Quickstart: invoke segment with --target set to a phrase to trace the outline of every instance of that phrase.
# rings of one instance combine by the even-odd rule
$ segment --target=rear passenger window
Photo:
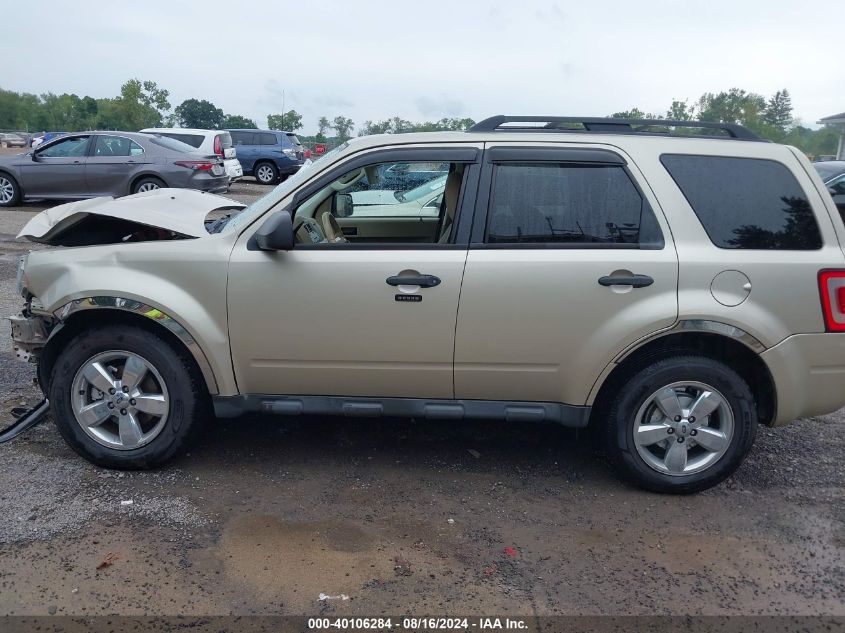
[[[580,247],[599,247],[662,248],[663,238],[650,206],[643,198],[621,165],[552,163],[497,164],[495,171],[486,242],[494,244],[556,244]]]
[[[251,132],[231,132],[232,141],[236,146],[245,145],[255,145],[255,134]]]
[[[772,160],[712,156],[663,154],[661,161],[683,193],[713,243],[718,247],[727,249],[814,250],[822,247],[821,235],[808,199],[791,172],[782,164]]]
[[[255,135],[259,138],[257,144],[262,145],[277,145],[278,141],[275,134],[265,133],[259,133]]]

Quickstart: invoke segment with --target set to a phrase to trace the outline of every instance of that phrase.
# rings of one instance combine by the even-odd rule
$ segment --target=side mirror
[[[270,218],[265,221],[253,236],[257,247],[261,250],[268,251],[285,251],[294,249],[294,237],[292,219],[291,213],[287,209],[273,214]]]
[[[333,198],[333,216],[343,218],[349,217],[353,214],[354,206],[352,195],[345,193],[336,193]]]
[[[31,158],[33,162],[38,162],[40,161],[40,157],[38,155],[34,150],[31,154]]]

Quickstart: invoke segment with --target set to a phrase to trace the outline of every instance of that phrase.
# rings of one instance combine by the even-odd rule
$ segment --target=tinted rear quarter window
[[[821,235],[809,201],[794,176],[786,166],[774,160],[713,156],[663,154],[661,161],[686,198],[713,243],[720,248],[730,249],[783,250],[816,250],[822,247]]]
[[[217,138],[219,138],[221,142],[223,149],[231,148],[233,144],[232,137],[228,132],[224,133],[217,134]]]
[[[196,152],[196,148],[181,141],[161,135],[157,135],[149,139],[150,143],[169,150],[179,152],[195,154]]]
[[[204,138],[202,135],[197,135],[177,133],[159,133],[163,136],[177,140],[196,148],[198,148],[202,145]]]
[[[231,132],[230,134],[235,145],[253,145],[257,144],[255,140],[255,133],[251,132]]]
[[[264,145],[278,145],[278,140],[276,135],[271,133],[256,133],[258,140],[257,144]]]
[[[497,165],[495,170],[486,242],[497,244],[557,244],[572,247],[600,247],[661,248],[663,244],[662,234],[649,204],[641,195],[622,166],[575,163],[515,163]]]

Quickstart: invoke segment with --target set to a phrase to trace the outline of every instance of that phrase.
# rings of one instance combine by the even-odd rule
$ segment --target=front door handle
[[[626,285],[635,288],[647,287],[653,284],[654,282],[653,278],[647,275],[633,274],[631,275],[622,275],[606,276],[599,278],[598,283],[603,286]]]
[[[419,275],[402,275],[387,277],[386,283],[393,286],[397,286],[401,285],[408,286],[433,287],[439,285],[441,282],[440,278],[433,275],[421,274]]]

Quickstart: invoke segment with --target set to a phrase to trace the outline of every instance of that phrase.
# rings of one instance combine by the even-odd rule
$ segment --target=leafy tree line
[[[240,128],[258,128],[255,121],[241,115],[228,114],[207,100],[189,98],[171,110],[168,90],[159,87],[155,82],[130,79],[122,85],[118,96],[109,98],[47,93],[40,95],[21,93],[0,89],[0,129],[38,131],[79,131],[89,129],[135,130],[159,126],[211,129]],[[743,124],[763,138],[795,145],[810,155],[829,154],[836,152],[838,130],[832,125],[813,130],[794,117],[790,94],[787,89],[779,90],[769,98],[737,87],[718,93],[706,92],[696,100],[673,100],[665,113],[647,113],[636,107],[610,115],[630,118],[696,120]],[[446,130],[465,130],[475,122],[468,118],[443,118],[437,121],[412,122],[398,117],[377,121],[367,120],[357,131],[358,135]],[[332,146],[348,140],[355,132],[355,123],[343,114],[332,117],[320,116],[317,122],[318,134],[300,137],[307,143],[323,143]],[[303,116],[294,110],[266,115],[268,128],[297,132],[303,128]]]
[[[257,128],[256,122],[240,115],[226,114],[207,100],[187,99],[170,112],[169,90],[159,88],[155,82],[130,79],[122,85],[118,96],[111,98],[80,97],[75,94],[60,94],[47,93],[40,95],[21,93],[0,89],[0,129],[36,131],[65,131],[69,132],[96,129],[136,131],[145,127],[173,126],[207,128]]]
[[[707,92],[692,103],[688,100],[673,100],[665,113],[647,113],[636,107],[609,115],[613,117],[648,119],[698,120],[703,121],[741,124],[762,138],[796,146],[809,155],[835,154],[840,131],[834,126],[824,126],[816,130],[806,127],[801,120],[794,117],[790,94],[787,89],[778,90],[768,100],[762,95],[737,88],[732,88],[726,91],[715,93]]]

